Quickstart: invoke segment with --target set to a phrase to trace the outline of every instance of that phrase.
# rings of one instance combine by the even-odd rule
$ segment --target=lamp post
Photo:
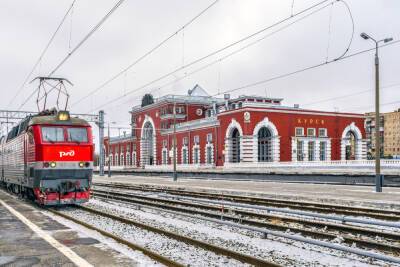
[[[177,159],[176,150],[177,146],[176,141],[177,143],[176,132],[176,101],[174,101],[173,110],[173,181],[177,181]]]
[[[380,138],[380,117],[379,102],[380,104],[379,95],[379,58],[378,53],[379,43],[383,42],[385,43],[389,42],[393,40],[393,38],[386,38],[378,41],[365,33],[361,33],[360,35],[363,39],[368,40],[372,40],[375,44],[375,164],[376,186],[376,192],[382,192],[382,180],[380,166],[380,149],[381,145]]]
[[[111,166],[110,153],[111,155],[110,150],[110,144],[111,140],[110,133],[110,123],[108,123],[108,142],[107,146],[108,154],[108,177],[111,177]],[[117,122],[111,122],[111,124],[115,124]]]

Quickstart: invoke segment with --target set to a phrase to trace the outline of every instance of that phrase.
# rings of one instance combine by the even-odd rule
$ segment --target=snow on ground
[[[268,260],[287,266],[370,266],[374,265],[383,266],[393,266],[393,265],[351,254],[294,241],[290,241],[282,238],[269,237],[265,239],[260,236],[260,234],[248,231],[204,221],[203,220],[184,217],[166,212],[156,211],[150,208],[134,209],[135,205],[118,202],[112,202],[93,199],[87,205],[90,207],[133,219],[153,226],[172,231],[234,250],[240,252]]]
[[[126,240],[130,241],[183,264],[193,266],[247,266],[242,263],[200,248],[197,248],[182,242],[177,241],[155,233],[144,230],[140,228],[123,223],[84,211],[71,208],[69,209],[64,209],[62,212],[75,218],[80,218],[84,221],[96,227],[116,235]]]
[[[265,210],[266,206],[254,205],[248,205],[248,207],[237,207],[233,206],[237,203],[224,198],[224,202],[233,204],[232,208],[240,210],[244,210],[267,215],[277,215],[281,216],[290,217],[309,220],[318,220],[324,222],[338,223],[338,221],[333,219],[321,218],[316,217],[289,213],[292,211],[298,211],[302,208],[297,209],[285,208],[276,208],[281,211],[271,211]],[[134,191],[134,195],[139,195],[151,197],[156,197],[161,199],[159,200],[166,199],[171,200],[171,198],[178,198],[174,200],[183,202],[180,206],[185,207],[184,202],[190,202],[194,202],[200,204],[206,204],[202,201],[207,201],[210,199],[196,197],[196,200],[186,200],[185,197],[177,196],[172,193],[143,192]],[[370,225],[363,224],[352,222],[346,222],[347,225],[352,225],[360,227],[364,227],[377,230],[384,230],[390,232],[395,232],[400,233],[400,228],[396,227],[383,226],[370,224]],[[375,221],[380,221],[380,220],[366,216],[344,216],[350,218],[355,218],[368,220]],[[121,192],[131,194],[133,193],[132,190],[126,189],[116,189],[110,191]],[[328,216],[334,216],[339,217],[343,214],[331,212],[333,213],[327,213],[321,214]],[[305,210],[305,212],[318,214],[319,213],[311,211]],[[218,206],[218,204],[209,203],[212,206]],[[213,201],[219,201],[214,199]],[[227,207],[230,205],[224,205]],[[339,221],[340,224],[343,221]],[[109,189],[105,189],[109,191]]]
[[[42,213],[56,221],[64,225],[78,233],[78,237],[87,238],[89,237],[97,240],[101,243],[95,245],[100,248],[104,248],[108,247],[111,248],[125,256],[130,258],[137,262],[139,267],[153,267],[164,266],[160,264],[142,253],[138,251],[133,250],[126,246],[121,244],[110,238],[105,237],[96,231],[91,230],[84,227],[71,221],[47,211],[41,211]]]

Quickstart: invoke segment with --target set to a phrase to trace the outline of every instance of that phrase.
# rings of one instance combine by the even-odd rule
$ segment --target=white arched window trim
[[[225,160],[226,162],[230,162],[231,158],[231,152],[232,154],[230,139],[235,128],[236,129],[240,132],[239,133],[241,138],[243,137],[243,131],[241,126],[239,122],[238,122],[234,119],[233,118],[227,128],[225,136]],[[243,143],[241,139],[240,144],[240,157],[241,161],[243,157]]]
[[[355,136],[356,140],[355,156],[355,160],[359,160],[366,159],[366,144],[362,137],[362,135],[361,131],[355,124],[355,122],[353,122],[347,126],[344,130],[342,134],[341,145],[341,160],[346,160],[346,137],[349,132],[353,132]]]
[[[280,139],[278,131],[276,127],[268,118],[269,117],[265,117],[263,120],[257,123],[253,131],[253,160],[254,162],[258,162],[258,133],[261,128],[266,127],[271,133],[272,141],[271,139],[272,149],[272,161],[275,162],[279,162],[280,160]]]

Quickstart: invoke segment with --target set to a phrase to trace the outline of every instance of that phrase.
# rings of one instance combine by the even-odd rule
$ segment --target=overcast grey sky
[[[116,121],[123,126],[129,124],[129,108],[139,103],[143,94],[152,90],[156,97],[168,93],[184,94],[197,83],[213,94],[272,77],[325,61],[329,44],[328,59],[333,59],[343,53],[349,41],[352,26],[349,14],[342,3],[338,3],[325,9],[198,73],[158,90],[160,86],[196,69],[248,43],[244,43],[132,94],[110,105],[104,107],[108,121]],[[85,43],[55,75],[65,77],[73,82],[74,86],[68,89],[71,95],[70,103],[74,103],[124,68],[179,28],[214,0],[150,0],[144,1],[126,0],[95,34]],[[175,69],[290,15],[293,0],[218,0],[220,1],[192,24],[139,64],[95,94],[71,108],[74,113],[89,112],[111,99],[117,97]],[[0,5],[0,39],[1,109],[16,109],[35,88],[36,84],[27,84],[17,99],[8,105],[34,64],[73,0],[59,0],[55,1],[1,0]],[[373,51],[364,54],[286,78],[237,91],[232,95],[257,94],[284,98],[287,105],[298,103],[305,108],[359,112],[373,111],[374,95],[374,76]],[[77,0],[72,13],[67,19],[32,77],[48,74],[70,50],[69,43],[73,48],[117,1]],[[400,0],[347,0],[355,21],[355,34],[349,53],[372,47],[374,43],[360,39],[359,34],[364,31],[377,38],[392,37],[396,40],[400,40]],[[400,107],[400,43],[380,49],[381,63],[381,86],[395,85],[399,85],[382,89],[382,110],[387,111]],[[294,13],[320,1],[306,0],[294,0]],[[329,101],[319,101],[359,92],[370,90],[353,96]],[[22,109],[35,110],[34,98]],[[253,41],[270,33],[273,29],[249,40]],[[399,101],[391,106],[385,103]]]

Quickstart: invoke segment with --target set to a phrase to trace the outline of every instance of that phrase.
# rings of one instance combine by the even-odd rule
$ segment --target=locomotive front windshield
[[[64,131],[62,127],[42,127],[41,132],[42,130],[42,135],[43,141],[50,142],[63,142],[64,140]]]
[[[67,132],[68,141],[73,142],[88,142],[87,129],[85,128],[69,128],[68,127]]]
[[[83,142],[84,143],[88,142],[88,135],[87,130],[86,128],[76,127],[72,128],[56,127],[42,127],[41,129],[42,137],[43,141],[52,143],[57,142],[75,142],[79,143]]]

